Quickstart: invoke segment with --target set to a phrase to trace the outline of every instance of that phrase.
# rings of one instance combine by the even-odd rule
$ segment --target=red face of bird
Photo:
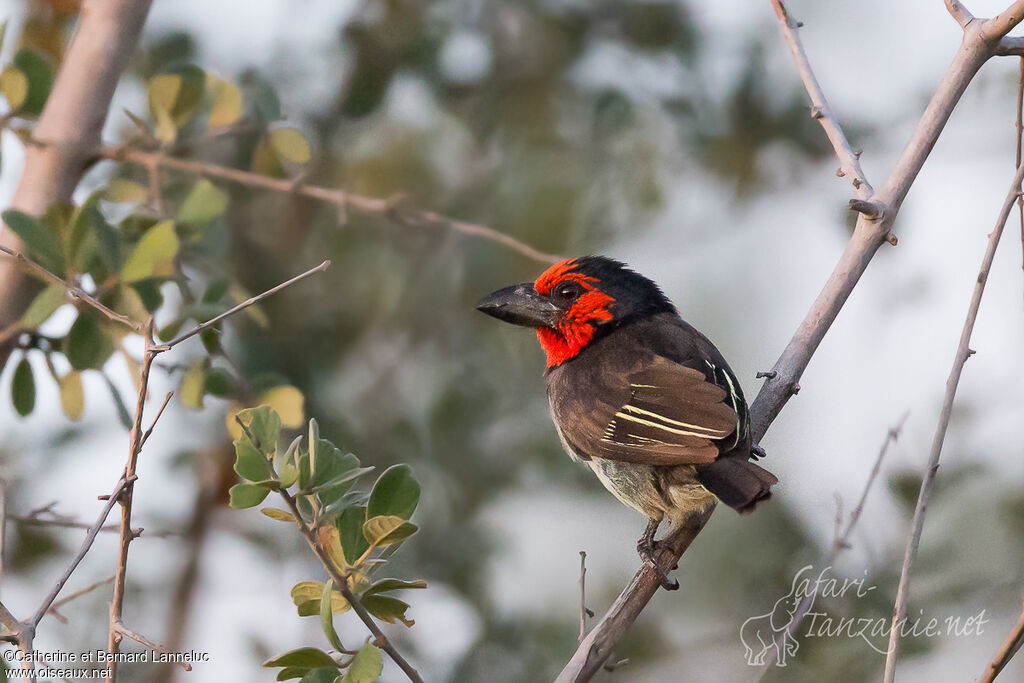
[[[602,331],[634,318],[674,309],[654,283],[629,269],[624,264],[602,257],[584,257],[564,260],[550,267],[533,283],[524,283],[498,290],[482,300],[477,309],[498,319],[518,325],[536,328],[538,339],[547,356],[547,367],[552,368],[576,356]]]

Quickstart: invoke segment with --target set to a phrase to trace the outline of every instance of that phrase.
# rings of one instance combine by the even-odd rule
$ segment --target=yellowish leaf
[[[282,128],[271,131],[270,137],[272,146],[279,156],[288,161],[301,164],[308,162],[311,157],[311,151],[309,143],[298,130],[287,128]]]
[[[11,111],[17,110],[25,101],[28,95],[29,85],[26,75],[19,69],[11,65],[7,65],[0,73],[0,93],[6,98]]]
[[[78,420],[82,415],[84,408],[84,392],[81,377],[81,373],[77,371],[71,371],[59,380],[59,389],[62,408],[67,417],[74,421]]]
[[[209,117],[209,127],[217,127],[230,125],[238,121],[242,113],[242,98],[239,90],[235,85],[207,73],[207,87],[213,92],[213,105]]]
[[[147,278],[174,275],[174,259],[178,252],[180,244],[172,221],[163,221],[150,228],[143,236],[127,260],[121,272],[122,282],[133,282]]]
[[[289,428],[299,428],[305,423],[304,412],[304,396],[295,386],[278,386],[265,391],[259,398],[255,405],[267,405],[273,408],[280,416],[282,426]]]
[[[125,179],[118,178],[109,182],[103,193],[103,198],[109,201],[117,203],[142,202],[147,200],[149,192],[147,187],[135,182]]]

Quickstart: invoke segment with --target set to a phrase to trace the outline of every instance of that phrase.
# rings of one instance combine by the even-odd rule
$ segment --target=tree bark
[[[137,43],[152,0],[84,0],[79,21],[46,104],[33,131],[34,138],[47,144],[27,146],[23,172],[9,208],[40,216],[55,202],[69,202],[92,154],[100,147],[102,130],[116,86]],[[14,259],[0,258],[0,330],[17,321],[24,312],[36,287],[29,283]],[[23,248],[20,239],[8,228],[0,232],[0,244],[18,252]],[[0,345],[0,368],[5,364],[14,343],[14,338]]]

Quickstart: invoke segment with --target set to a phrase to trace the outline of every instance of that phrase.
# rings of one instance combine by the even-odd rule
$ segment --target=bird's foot
[[[650,564],[659,575],[661,587],[669,591],[678,590],[680,586],[679,581],[672,580],[670,581],[666,573],[662,571],[654,558],[654,550],[659,546],[660,542],[651,540],[646,538],[641,538],[637,544],[637,550],[640,557],[644,563]]]

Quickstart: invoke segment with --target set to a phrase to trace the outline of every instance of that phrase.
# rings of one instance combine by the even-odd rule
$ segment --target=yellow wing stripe
[[[706,432],[700,432],[677,429],[658,423],[647,420],[622,412],[617,412],[616,416],[630,421],[659,429],[674,434],[686,436],[693,436],[701,438],[714,438]]]
[[[723,438],[732,432],[725,430],[716,430],[704,426],[687,423],[671,419],[657,413],[628,404],[623,407],[624,410],[654,418],[668,424],[704,432],[711,438]],[[622,415],[621,412],[616,415]]]

